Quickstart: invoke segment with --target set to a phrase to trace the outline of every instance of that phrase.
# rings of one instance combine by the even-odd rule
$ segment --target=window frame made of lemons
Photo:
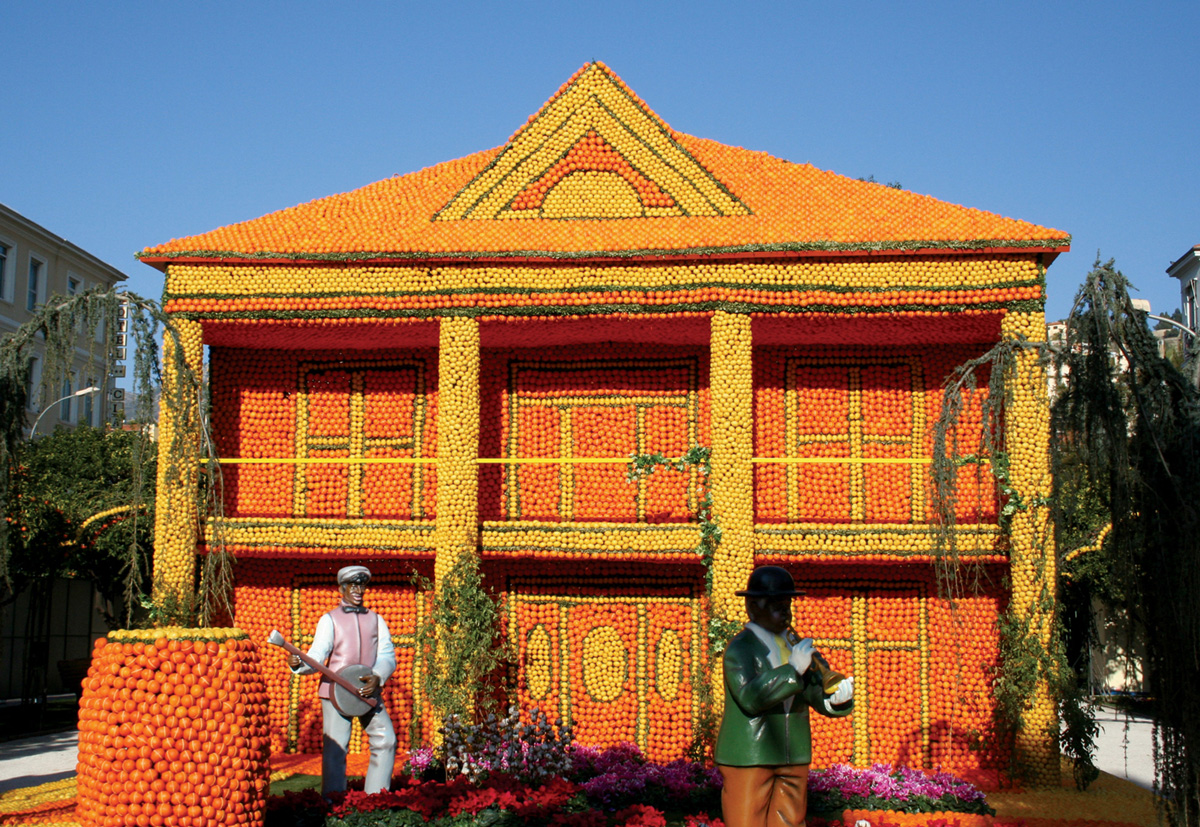
[[[798,458],[801,444],[813,444],[844,436],[851,459],[861,459],[864,446],[868,444],[907,445],[909,459],[918,459],[926,434],[926,397],[922,359],[919,355],[877,356],[797,356],[786,356],[784,367],[785,386],[784,399],[785,457]],[[847,419],[845,432],[823,432],[808,440],[802,440],[798,431],[800,407],[796,372],[799,367],[847,368]],[[902,438],[867,434],[864,429],[866,422],[861,418],[862,372],[866,367],[908,367],[910,381],[909,410],[911,420],[909,434]],[[909,470],[910,506],[908,523],[926,523],[925,494],[928,472],[925,465],[914,462]],[[865,511],[867,492],[861,464],[847,464],[850,496],[849,520],[850,524],[866,524]],[[800,466],[794,462],[785,465],[787,523],[802,523],[798,493]]]
[[[649,407],[666,404],[687,409],[687,446],[698,445],[700,436],[700,369],[699,357],[648,359],[615,358],[580,360],[533,360],[515,359],[508,362],[508,382],[505,392],[505,413],[507,432],[504,436],[504,458],[518,458],[520,441],[519,426],[521,407],[528,403],[522,400],[518,384],[520,370],[554,370],[637,369],[644,370],[685,369],[689,386],[684,390],[670,393],[680,399],[668,402],[668,393],[664,392],[661,400],[639,402],[616,394],[591,396],[581,402],[582,397],[567,397],[536,404],[559,408],[559,457],[565,460],[573,456],[574,440],[569,416],[563,416],[562,412],[586,408],[592,400],[605,407],[634,406],[636,422],[634,454],[646,452],[642,439],[645,410]],[[504,470],[504,520],[530,519],[522,516],[520,487],[520,464],[507,464]],[[572,523],[574,516],[575,465],[569,461],[558,464],[560,501],[559,514],[564,521]],[[697,509],[698,470],[689,468],[687,509],[692,513]],[[645,523],[646,478],[636,480],[637,523]]]
[[[814,645],[821,652],[839,651],[849,653],[851,673],[855,680],[856,707],[851,720],[851,762],[856,766],[866,766],[871,759],[870,752],[871,699],[870,662],[872,654],[890,651],[916,651],[919,665],[916,683],[919,691],[917,700],[923,721],[929,721],[929,726],[919,725],[922,767],[931,767],[933,750],[932,725],[932,691],[929,684],[932,665],[932,638],[928,586],[917,580],[880,581],[861,578],[835,581],[798,577],[795,585],[806,592],[806,600],[819,600],[821,590],[828,590],[850,598],[850,626],[841,637],[813,636]],[[888,638],[873,637],[868,630],[872,598],[894,597],[901,600],[909,592],[916,602],[916,639],[907,639],[893,635]],[[855,619],[860,621],[865,634],[860,638],[855,635]],[[858,755],[858,745],[865,743],[868,755]]]
[[[700,699],[691,689],[689,676],[696,667],[701,647],[703,615],[701,587],[686,580],[665,581],[657,578],[636,583],[624,579],[572,578],[577,593],[563,593],[563,583],[539,576],[521,576],[508,578],[504,594],[508,638],[516,654],[515,672],[528,671],[528,633],[523,640],[520,635],[520,612],[523,605],[553,605],[557,609],[554,620],[558,651],[551,650],[548,691],[539,700],[557,695],[557,707],[554,711],[563,722],[574,725],[575,689],[581,689],[586,695],[585,676],[581,674],[579,686],[573,685],[570,669],[577,653],[574,646],[583,646],[586,635],[572,635],[570,607],[590,604],[615,603],[634,607],[637,620],[634,649],[627,651],[627,681],[632,676],[637,712],[633,725],[636,745],[644,751],[650,748],[650,690],[669,703],[687,703],[692,723],[700,715]],[[689,656],[682,665],[677,686],[669,699],[662,692],[662,687],[650,684],[647,674],[658,669],[648,669],[650,658],[658,658],[663,630],[671,627],[661,627],[658,640],[651,646],[652,631],[647,608],[652,603],[684,607],[689,615],[686,652]],[[551,710],[539,706],[549,716]],[[589,635],[599,625],[588,630]]]
[[[350,459],[362,459],[370,450],[389,447],[400,450],[411,450],[413,458],[422,458],[428,420],[428,363],[421,358],[400,358],[396,359],[325,362],[305,361],[298,365],[295,440],[296,459],[306,459],[313,450],[342,450],[342,438],[331,435],[311,435],[309,429],[309,381],[312,374],[342,372],[348,373],[348,418],[344,449]],[[411,436],[369,438],[363,434],[365,411],[364,394],[367,374],[391,372],[397,369],[414,371],[415,376],[412,427]],[[346,519],[363,519],[363,488],[366,466],[360,463],[346,463],[347,487]],[[293,517],[308,518],[308,466],[300,461],[293,468]],[[427,519],[424,506],[425,465],[421,462],[405,466],[413,473],[411,512],[413,521]],[[356,426],[360,438],[356,441]],[[355,445],[361,448],[355,455]]]

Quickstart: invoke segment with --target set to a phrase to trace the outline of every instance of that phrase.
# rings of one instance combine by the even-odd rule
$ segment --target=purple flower
[[[923,809],[945,799],[956,800],[965,808],[974,811],[986,806],[984,794],[972,785],[948,773],[940,772],[930,775],[916,769],[894,767],[882,764],[876,764],[864,769],[858,769],[844,765],[837,765],[814,771],[809,775],[809,792],[834,804],[844,803],[853,806],[877,806],[890,803],[900,810],[910,803],[918,809]]]

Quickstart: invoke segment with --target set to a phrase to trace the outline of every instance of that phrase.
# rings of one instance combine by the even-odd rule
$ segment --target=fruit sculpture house
[[[505,597],[505,624],[517,654],[512,679],[522,705],[569,719],[584,743],[634,742],[655,760],[678,756],[690,742],[708,669],[708,619],[740,616],[739,590],[755,563],[783,565],[807,594],[794,619],[839,672],[856,678],[855,714],[813,724],[817,760],[987,770],[1008,760],[1004,747],[972,749],[966,733],[990,733],[998,612],[1026,612],[1054,564],[1036,515],[1018,514],[1002,533],[989,473],[976,464],[961,469],[957,547],[985,570],[987,586],[950,607],[937,593],[928,459],[946,375],[1007,335],[1042,340],[1045,267],[1070,244],[1065,233],[676,132],[602,63],[586,64],[500,147],[142,251],[141,260],[166,272],[165,302],[196,369],[208,345],[214,431],[226,486],[221,534],[237,556],[235,622],[260,642],[275,628],[304,649],[317,619],[336,599],[326,573],[353,560],[370,563],[373,605],[392,629],[399,664],[384,697],[402,740],[414,719],[427,735],[437,725],[414,680],[414,630],[428,603],[412,586],[413,569],[440,583],[458,554],[479,554],[487,583]],[[160,482],[155,574],[184,589],[217,526],[193,514],[195,477],[185,474]],[[1033,368],[1016,378],[1004,433],[1013,486],[1029,501],[1047,490],[1045,384]],[[291,677],[279,649],[264,647],[274,749],[317,752],[321,745],[315,678]],[[636,452],[678,457],[696,445],[711,447],[711,475],[692,467],[627,481],[625,460]],[[723,532],[708,588],[698,548],[696,508],[707,489]],[[1018,743],[1049,773],[1056,760],[1044,735],[1054,710],[1041,694]],[[165,405],[160,444],[167,452],[177,425]],[[981,393],[965,400],[977,417]]]

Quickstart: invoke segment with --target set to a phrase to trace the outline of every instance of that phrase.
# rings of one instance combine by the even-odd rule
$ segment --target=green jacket
[[[800,676],[790,664],[771,668],[768,648],[751,630],[745,629],[732,639],[723,655],[725,695],[724,713],[716,744],[714,756],[716,763],[732,766],[807,764],[811,762],[811,736],[809,720],[809,705],[828,717],[841,717],[851,714],[854,705],[852,700],[828,713],[823,702],[825,697],[818,678],[810,671]],[[790,712],[784,712],[783,701],[795,696]]]

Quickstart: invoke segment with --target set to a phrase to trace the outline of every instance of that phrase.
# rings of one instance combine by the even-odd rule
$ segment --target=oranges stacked
[[[225,505],[233,547],[271,565],[242,568],[238,614],[258,635],[274,624],[307,631],[316,619],[297,579],[342,556],[400,558],[396,566],[428,565],[438,583],[461,554],[477,554],[524,577],[546,577],[547,560],[562,570],[557,603],[542,601],[508,630],[525,652],[522,692],[577,716],[582,739],[634,740],[655,756],[672,757],[683,748],[696,715],[692,676],[706,662],[701,605],[727,620],[741,619],[740,589],[755,562],[782,561],[820,582],[822,560],[858,561],[853,585],[846,578],[813,604],[830,606],[830,660],[861,680],[857,718],[818,723],[818,749],[831,757],[986,763],[1003,751],[969,754],[970,738],[985,736],[992,711],[986,699],[995,652],[996,592],[948,621],[925,565],[936,550],[928,464],[945,376],[1006,331],[1040,338],[1045,255],[1066,248],[1060,232],[676,133],[602,64],[588,64],[561,89],[504,147],[145,251],[144,259],[167,270],[165,307],[184,323],[189,352],[199,359],[200,323],[213,340],[213,422],[222,457],[437,460],[437,464],[264,464],[226,467]],[[697,575],[695,514],[706,493],[699,471],[663,471],[630,484],[624,464],[563,461],[659,452],[673,458],[699,445],[712,447],[711,494],[723,537],[714,561],[712,593],[678,606],[667,583],[632,594],[615,585],[650,560],[678,579]],[[1033,502],[1047,487],[1039,377],[1027,374],[1005,419],[1015,487]],[[990,469],[971,463],[960,469],[956,516],[963,544],[978,562],[1006,560]],[[159,570],[186,589],[194,560],[193,479],[162,485]],[[1030,512],[1012,523],[1014,606],[1040,606],[1049,548],[1043,516]],[[269,690],[289,712],[271,720],[277,744],[315,750],[318,713],[298,684],[280,673]],[[968,394],[957,452],[976,452],[985,391]],[[414,628],[417,601],[390,605],[399,630]],[[1053,711],[1043,693],[1032,719],[1040,739]],[[754,464],[753,457],[831,462]],[[412,685],[408,665],[390,686]],[[609,321],[624,324],[621,335],[602,335]]]
[[[641,207],[675,207],[675,201],[657,186],[632,167],[613,147],[593,130],[589,130],[584,137],[569,150],[561,161],[535,183],[525,189],[513,199],[510,209],[514,211],[534,211],[542,207],[547,195],[563,178],[581,171],[607,172],[616,174],[632,188],[636,194],[637,210],[622,217],[631,217],[642,214]],[[553,211],[547,209],[547,215],[554,218]]]
[[[638,251],[695,253],[764,251],[1062,250],[1070,238],[1058,231],[789,162],[768,155],[688,136],[673,130],[603,64],[587,64],[501,147],[202,234],[145,249],[141,257],[161,266],[177,258],[267,260],[271,261],[436,258],[449,256],[567,254],[629,255]],[[605,201],[618,181],[628,190],[617,209],[588,209]],[[561,209],[544,209],[568,185]],[[506,220],[535,213],[536,220]]]
[[[627,579],[636,572],[644,577],[646,566],[619,566],[607,584],[584,577],[546,577],[536,564],[507,561],[490,569],[491,575],[509,582],[506,598],[509,632],[516,650],[518,694],[524,711],[536,706],[551,716],[570,720],[576,739],[583,744],[605,746],[626,742],[636,743],[653,760],[670,760],[681,755],[691,739],[696,712],[691,683],[697,649],[700,607],[688,588],[651,578]]]
[[[256,647],[240,629],[166,629],[119,631],[97,641],[81,701],[77,816],[82,824],[103,827],[133,824],[143,827],[200,827],[211,824],[262,825],[268,775],[267,698]]]
[[[713,316],[712,327],[713,442],[712,473],[713,508],[720,520],[723,536],[714,556],[711,597],[713,610],[718,616],[729,619],[740,617],[740,601],[733,593],[743,588],[753,567],[754,546],[753,481],[751,462],[753,450],[753,366],[750,316],[719,312]]]
[[[479,324],[474,318],[443,318],[440,329],[439,365],[438,369],[441,419],[437,431],[438,480],[435,585],[440,584],[461,554],[474,554],[478,539],[477,460],[480,437],[480,339]]]
[[[823,765],[847,761],[859,766],[896,761],[915,767],[948,767],[956,771],[1003,768],[1007,750],[996,738],[991,685],[996,673],[997,619],[1005,594],[996,586],[951,602],[937,597],[937,586],[928,567],[852,565],[832,567],[826,564],[794,568],[798,585],[808,594],[793,601],[793,626],[800,635],[810,636],[835,670],[855,678],[855,713],[847,718],[833,719],[812,715],[814,761]],[[986,576],[999,576],[999,568]]]
[[[214,348],[211,353],[213,427],[218,451],[223,457],[262,458],[427,458],[436,455],[437,356],[430,350],[407,351],[381,350],[364,351],[353,361],[314,351]],[[225,466],[225,515],[232,517],[285,517],[374,518],[406,521],[432,518],[436,500],[436,464],[412,463],[385,465],[267,463]]]
[[[709,398],[707,361],[699,348],[671,345],[655,346],[649,358],[645,346],[621,344],[490,350],[485,352],[482,379],[481,455],[535,461],[482,467],[479,498],[484,519],[540,522],[669,524],[691,521],[700,494],[698,478],[691,472],[661,471],[646,479],[629,482],[625,462],[631,454],[657,453],[676,458],[708,437]],[[557,462],[574,458],[609,458],[611,463]],[[615,551],[625,543],[619,535],[601,539]],[[677,538],[663,535],[663,549],[679,547]],[[568,542],[582,552],[588,543],[583,535]]]
[[[164,302],[168,312],[194,317],[331,319],[336,318],[424,317],[455,314],[548,315],[708,311],[727,306],[755,312],[899,312],[921,315],[980,310],[1039,308],[1044,295],[1043,275],[1032,256],[1011,254],[993,257],[862,257],[736,262],[620,263],[541,265],[484,264],[424,267],[388,265],[235,268],[174,264],[169,267]]]
[[[859,346],[850,347],[760,348],[755,355],[756,456],[805,458],[819,461],[799,464],[759,464],[755,471],[755,500],[759,523],[817,523],[830,528],[840,524],[921,525],[933,518],[927,460],[933,454],[933,426],[940,413],[943,383],[955,366],[979,354],[979,347],[962,345],[902,349]],[[997,516],[990,477],[979,465],[968,465],[960,471],[958,519],[961,524],[991,523]],[[958,448],[962,455],[978,451],[982,400],[986,398],[986,389],[967,394]],[[897,553],[907,556],[918,548],[898,548]],[[901,461],[872,463],[874,459]]]

